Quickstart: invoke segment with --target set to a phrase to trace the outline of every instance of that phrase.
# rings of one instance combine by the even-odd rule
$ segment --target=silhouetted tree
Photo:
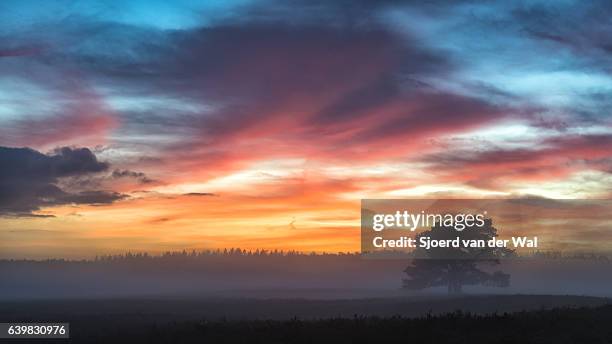
[[[515,251],[505,248],[488,247],[487,241],[497,236],[497,231],[492,225],[492,221],[488,218],[483,227],[473,226],[466,227],[462,232],[457,232],[454,228],[438,225],[416,236],[417,242],[423,237],[428,237],[432,240],[441,240],[454,239],[459,236],[461,240],[484,240],[486,247],[450,247],[425,249],[420,247],[415,250],[415,258],[410,265],[403,271],[409,276],[403,280],[403,288],[417,290],[433,287],[446,286],[449,293],[461,293],[463,285],[482,285],[500,287],[508,287],[510,280],[510,275],[501,271],[489,272],[479,269],[483,265],[499,265],[499,258],[506,256],[513,255]]]

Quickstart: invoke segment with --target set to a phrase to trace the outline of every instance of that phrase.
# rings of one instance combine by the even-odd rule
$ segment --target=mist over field
[[[402,297],[417,297],[421,295],[446,295],[446,289],[441,287],[418,291],[402,289],[403,270],[410,264],[410,260],[388,259],[365,259],[357,254],[335,254],[315,255],[293,254],[268,254],[258,255],[224,254],[194,255],[183,253],[156,257],[136,255],[100,259],[93,261],[66,261],[62,260],[42,261],[0,261],[0,299],[101,298],[139,296],[233,297],[334,299]],[[529,258],[525,259],[502,260],[495,269],[510,274],[510,285],[506,287],[465,286],[464,294],[530,294],[612,296],[612,261],[590,258]]]

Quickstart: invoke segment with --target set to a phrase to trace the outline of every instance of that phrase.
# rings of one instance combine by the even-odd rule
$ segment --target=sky
[[[359,206],[361,198],[611,198],[612,182],[612,5],[606,1],[378,1],[143,1],[4,0],[0,4],[0,258],[88,257],[110,253],[234,247],[320,251],[354,251],[359,249]]]

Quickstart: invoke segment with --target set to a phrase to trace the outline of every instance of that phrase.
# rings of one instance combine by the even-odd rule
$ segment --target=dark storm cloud
[[[27,178],[38,179],[43,181],[54,180],[58,178],[79,174],[105,171],[108,167],[108,163],[100,162],[90,150],[86,148],[75,149],[67,147],[60,148],[56,150],[50,155],[43,154],[31,149],[25,148],[18,148],[0,147],[0,156],[3,168],[0,171],[0,176],[2,180],[22,178]]]
[[[100,191],[85,191],[77,193],[71,194],[66,194],[58,200],[62,203],[86,204],[90,204],[94,205],[99,204],[108,204],[121,199],[125,198],[126,196],[116,192]]]
[[[18,148],[0,147],[0,199],[0,216],[38,216],[31,213],[45,206],[50,206],[66,204],[107,204],[126,197],[124,195],[114,192],[96,190],[73,193],[66,192],[56,185],[60,178],[80,176],[106,171],[110,167],[107,163],[98,161],[94,154],[88,148],[72,148],[66,147],[55,150],[53,153],[46,155],[28,148]]]

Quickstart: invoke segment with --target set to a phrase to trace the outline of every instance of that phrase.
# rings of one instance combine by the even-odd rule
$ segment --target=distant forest
[[[285,258],[289,257],[317,259],[326,258],[363,258],[361,252],[337,252],[333,253],[305,252],[293,250],[271,250],[261,249],[249,250],[238,248],[226,248],[220,249],[170,251],[159,254],[152,254],[145,252],[128,252],[123,254],[107,255],[99,255],[91,259],[72,260],[70,259],[54,258],[38,260],[26,259],[0,259],[0,262],[38,261],[41,262],[88,262],[93,263],[116,262],[141,260],[158,261],[199,260],[215,259],[232,257],[233,258],[276,258],[280,257]],[[572,259],[606,261],[612,261],[612,257],[595,253],[567,253],[559,251],[534,251],[529,253],[525,253],[518,255],[513,259],[531,259],[535,258],[548,259]],[[412,259],[411,255],[407,253],[403,253],[405,259]],[[392,252],[396,258],[396,254],[402,254],[401,252]]]

